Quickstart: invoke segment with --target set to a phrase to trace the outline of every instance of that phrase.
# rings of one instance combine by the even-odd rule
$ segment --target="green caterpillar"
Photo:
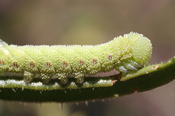
[[[33,81],[38,79],[39,81],[48,83],[53,80],[58,80],[63,85],[69,83],[69,78],[73,78],[77,84],[83,84],[85,78],[91,75],[94,75],[101,72],[108,72],[115,69],[120,72],[124,75],[136,71],[141,68],[149,62],[152,52],[152,45],[149,39],[148,39],[141,34],[131,32],[128,34],[123,35],[125,36],[120,36],[109,42],[97,45],[51,45],[53,46],[45,45],[41,45],[37,46],[29,45],[20,46],[14,45],[9,45],[1,40],[0,45],[0,76],[20,75],[25,82],[29,83]],[[18,79],[14,77],[13,79]]]

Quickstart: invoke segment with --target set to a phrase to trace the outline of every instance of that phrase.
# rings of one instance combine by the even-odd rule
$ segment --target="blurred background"
[[[17,45],[31,44],[35,45],[46,44],[50,45],[55,44],[99,44],[111,40],[116,36],[132,31],[141,33],[151,39],[154,47],[152,60],[151,63],[157,63],[168,60],[170,58],[175,55],[175,0],[0,0],[0,37],[5,41],[11,44],[19,44]],[[58,103],[43,103],[45,104],[11,102],[5,101],[0,101],[0,116],[59,116],[98,116],[156,116],[175,116],[174,106],[175,108],[175,82],[171,82],[171,83],[153,90],[142,93],[138,93],[126,96],[116,99],[110,99],[103,101],[89,102],[88,106],[86,103],[74,104],[75,103],[64,104],[63,110]]]

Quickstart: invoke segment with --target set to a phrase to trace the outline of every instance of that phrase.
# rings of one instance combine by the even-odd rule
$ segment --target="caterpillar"
[[[97,74],[101,72],[108,72],[114,70],[119,71],[123,75],[129,74],[136,71],[141,68],[148,64],[151,57],[152,51],[152,45],[149,39],[141,34],[133,32],[117,37],[110,41],[102,44],[94,45],[50,45],[52,46],[46,45],[24,45],[20,46],[16,45],[9,45],[5,42],[1,40],[0,43],[0,76],[7,76],[13,75],[12,79],[17,80],[20,75],[25,83],[30,83],[34,81],[40,81],[44,83],[48,83],[52,81],[58,80],[61,85],[65,85],[65,84],[69,83],[69,79],[73,79],[76,84],[82,85],[85,81],[86,77]]]

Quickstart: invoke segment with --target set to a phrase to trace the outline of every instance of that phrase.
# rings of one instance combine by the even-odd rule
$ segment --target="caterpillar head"
[[[130,58],[132,58],[134,62],[136,62],[142,66],[147,65],[150,60],[152,53],[152,45],[150,40],[146,37],[141,34],[134,32],[130,32],[129,34],[125,34],[125,35],[114,38],[114,40],[110,42],[109,41],[109,46],[111,46],[111,48],[115,54],[116,56],[120,57],[120,60],[124,60]]]
[[[115,39],[111,42],[113,49],[113,50],[117,55],[117,53],[121,56],[123,56],[127,58],[131,58],[131,56],[133,60],[139,64],[143,66],[147,64],[150,60],[152,53],[152,45],[150,40],[146,37],[141,34],[134,32],[130,32],[129,34],[125,34],[122,36],[118,36],[120,37],[114,38]]]
[[[136,33],[132,32],[127,35],[130,36],[132,45],[132,47],[131,48],[133,57],[136,62],[142,65],[144,65],[148,64],[148,63],[150,60],[152,53],[152,45],[150,40],[146,37],[141,34]]]

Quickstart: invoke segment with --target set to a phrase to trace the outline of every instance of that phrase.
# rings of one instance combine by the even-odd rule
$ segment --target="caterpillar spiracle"
[[[54,80],[58,80],[62,85],[67,84],[71,77],[77,84],[81,84],[85,83],[84,79],[90,75],[94,75],[101,72],[108,72],[112,70],[116,70],[120,72],[124,75],[134,72],[146,65],[149,61],[152,53],[152,45],[149,39],[141,34],[135,33],[136,32],[131,32],[125,35],[114,38],[113,40],[106,43],[101,44],[97,45],[50,45],[52,46],[46,45],[40,45],[36,46],[32,45],[25,45],[21,46],[15,45],[9,45],[1,40],[0,45],[0,76],[8,76],[13,75],[13,79],[17,81],[19,75],[21,76],[25,83],[29,83],[34,81],[38,79],[39,82],[47,83]],[[14,75],[16,73],[16,78]]]

